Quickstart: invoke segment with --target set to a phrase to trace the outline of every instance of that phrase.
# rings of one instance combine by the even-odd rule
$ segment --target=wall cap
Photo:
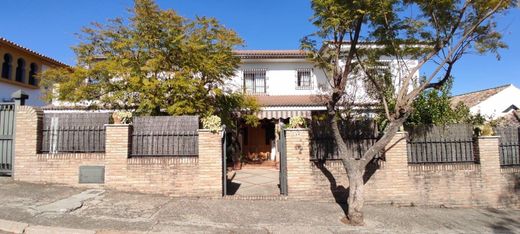
[[[217,134],[222,132],[222,130],[218,130],[215,132],[209,129],[198,129],[197,132],[207,132]]]
[[[129,124],[104,124],[105,127],[110,127],[123,128],[127,128],[133,125]]]
[[[479,136],[478,139],[498,139],[501,137],[499,136]]]
[[[287,128],[284,130],[289,131],[308,131],[311,129],[307,128]]]

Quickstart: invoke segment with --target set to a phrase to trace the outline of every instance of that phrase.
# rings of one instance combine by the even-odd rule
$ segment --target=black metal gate
[[[0,175],[11,175],[13,166],[14,146],[15,120],[15,103],[0,103]]]
[[[225,125],[222,130],[222,175],[222,195],[223,197],[227,195],[227,164],[226,166],[227,158],[226,156],[227,152],[227,143],[226,130]]]
[[[283,128],[283,124],[281,127],[279,142],[280,164],[279,174],[280,194],[285,196],[288,195],[287,171],[287,153],[286,140],[285,131]]]

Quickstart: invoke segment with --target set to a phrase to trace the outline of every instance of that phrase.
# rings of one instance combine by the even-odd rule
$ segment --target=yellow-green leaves
[[[240,60],[234,56],[232,51],[235,46],[242,44],[242,41],[235,32],[222,26],[215,18],[201,17],[192,20],[181,17],[174,10],[161,10],[153,0],[135,0],[135,5],[131,12],[131,17],[126,19],[118,18],[111,20],[106,24],[95,23],[91,26],[83,29],[79,37],[81,41],[74,49],[78,62],[76,66],[69,69],[52,69],[41,75],[46,87],[55,88],[47,92],[48,99],[59,99],[65,101],[77,102],[85,100],[96,100],[93,105],[106,108],[134,109],[138,114],[155,115],[168,114],[172,115],[195,114],[204,115],[213,114],[216,98],[211,94],[217,86],[232,77]]]

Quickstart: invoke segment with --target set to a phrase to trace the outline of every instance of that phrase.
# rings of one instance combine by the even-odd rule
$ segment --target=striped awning
[[[257,113],[257,117],[260,119],[278,119],[282,118],[284,119],[297,116],[301,116],[307,118],[311,118],[311,111],[309,110],[262,110]]]

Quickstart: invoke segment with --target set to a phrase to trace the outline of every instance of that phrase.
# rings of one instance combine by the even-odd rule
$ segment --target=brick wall
[[[222,189],[221,168],[222,170],[221,150],[222,150],[220,133],[214,133],[204,130],[199,130],[199,157],[135,157],[129,158],[130,152],[130,125],[106,125],[106,153],[89,153],[77,154],[69,153],[47,154],[38,154],[37,149],[41,138],[42,112],[32,107],[23,106],[16,109],[16,126],[15,157],[13,176],[14,180],[38,183],[54,183],[78,186],[97,187],[101,186],[124,191],[133,191],[149,193],[157,193],[175,196],[217,197],[221,195]],[[105,166],[105,184],[79,184],[79,166]]]
[[[499,168],[498,137],[487,137],[479,138],[477,144],[480,163],[423,164],[408,164],[407,157],[406,133],[398,133],[386,148],[385,159],[387,160],[369,164],[365,175],[366,185],[365,199],[367,203],[387,203],[409,205],[413,205],[478,206],[489,206],[493,207],[508,206],[520,206],[520,167],[512,168]],[[306,199],[321,199],[345,202],[348,192],[348,184],[347,175],[341,161],[328,161],[324,163],[319,163],[306,160],[311,156],[308,143],[309,135],[307,129],[289,129],[287,133],[287,151],[289,191],[289,196]]]
[[[23,106],[16,109],[16,132],[13,176],[15,180],[39,183],[56,183],[77,186],[102,186],[118,190],[165,194],[175,196],[220,197],[222,190],[222,181],[221,138],[220,133],[213,133],[206,130],[199,130],[199,157],[129,157],[131,125],[106,125],[106,153],[76,154],[71,153],[49,154],[38,154],[37,149],[41,140],[42,114],[38,109]],[[479,138],[477,144],[478,163],[427,164],[413,165],[407,163],[406,133],[397,133],[386,149],[385,160],[369,164],[366,175],[366,190],[365,194],[367,203],[390,203],[401,204],[461,206],[520,206],[520,167],[501,168],[499,162],[498,137]],[[322,199],[344,202],[347,196],[348,184],[346,173],[341,161],[330,161],[319,163],[310,161],[310,144],[308,131],[304,129],[288,129],[286,133],[287,147],[287,176],[289,197],[300,199]],[[105,183],[101,185],[97,184],[79,184],[79,166],[105,166]]]

